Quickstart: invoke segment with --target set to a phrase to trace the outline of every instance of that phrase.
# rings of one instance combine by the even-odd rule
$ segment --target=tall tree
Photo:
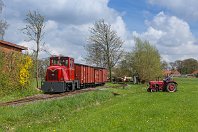
[[[1,19],[0,22],[0,39],[3,40],[4,38],[5,32],[8,27],[8,24],[6,20]],[[0,1],[0,13],[2,13],[2,12],[4,5],[3,1],[1,0]]]
[[[88,43],[85,47],[86,51],[87,51],[87,55],[85,58],[86,61],[91,64],[95,64],[94,65],[108,68],[109,72],[110,81],[112,81],[112,69],[117,63],[120,59],[122,55],[123,51],[122,48],[123,42],[120,37],[119,38],[116,32],[117,31],[112,30],[110,25],[106,23],[105,23],[103,19],[100,20],[95,22],[93,27],[91,28],[90,29],[90,33],[91,35],[89,36]]]
[[[37,11],[29,11],[26,16],[26,19],[25,20],[27,24],[26,24],[25,28],[22,29],[24,34],[28,37],[28,40],[26,41],[31,41],[35,42],[36,46],[35,54],[36,64],[36,77],[37,87],[38,87],[39,71],[39,67],[38,62],[39,64],[38,58],[40,50],[41,43],[44,36],[44,31],[43,31],[45,26],[44,23],[45,23],[45,19],[44,16],[43,16]]]
[[[135,38],[135,47],[131,54],[132,54],[131,60],[132,64],[133,70],[135,70],[135,72],[139,74],[140,79],[144,81],[148,81],[152,79],[154,79],[161,76],[162,74],[161,64],[160,59],[160,55],[157,49],[153,46],[147,41],[142,41],[141,39],[137,38]]]

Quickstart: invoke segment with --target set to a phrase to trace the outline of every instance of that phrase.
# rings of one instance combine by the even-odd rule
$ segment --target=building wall
[[[12,52],[13,51],[22,52],[22,50],[17,48],[6,45],[0,43],[0,50],[4,51],[5,52]]]

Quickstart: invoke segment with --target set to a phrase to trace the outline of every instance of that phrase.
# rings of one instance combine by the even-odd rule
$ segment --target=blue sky
[[[150,17],[152,15],[150,14],[146,14],[146,10],[147,12],[149,7],[145,0],[139,0],[135,2],[131,0],[123,0],[122,2],[119,0],[111,0],[109,3],[109,7],[113,8],[120,12],[123,17],[124,21],[125,21],[127,26],[129,30],[134,30],[143,31],[145,30],[145,26],[143,26],[144,24],[144,20]]]
[[[9,22],[9,29],[6,31],[5,40],[28,47],[30,52],[35,48],[35,44],[32,42],[28,42],[24,41],[26,38],[19,29],[23,28],[25,25],[25,16],[28,11],[38,10],[46,18],[45,29],[46,34],[45,35],[44,41],[46,45],[43,48],[47,49],[51,54],[58,55],[73,56],[77,62],[83,63],[83,58],[86,53],[83,47],[87,44],[87,40],[89,36],[89,28],[92,27],[94,22],[102,18],[109,24],[111,24],[113,30],[115,30],[120,37],[125,41],[123,47],[125,51],[132,51],[134,46],[134,36],[148,41],[155,46],[159,51],[163,60],[169,61],[182,60],[188,58],[193,58],[198,59],[198,43],[197,39],[198,35],[198,0],[174,0],[174,2],[171,0],[55,0],[30,0],[26,1],[22,0],[4,0],[5,5],[6,5],[3,11],[3,17]],[[41,51],[40,58],[50,56],[44,52]]]
[[[136,0],[138,1],[132,0],[121,0],[123,1],[117,0],[111,0],[109,3],[109,7],[113,8],[120,12],[122,14],[123,18],[126,23],[128,29],[131,30],[136,30],[140,32],[142,32],[146,30],[145,24],[144,21],[150,19],[160,12],[162,11],[170,15],[176,15],[177,17],[181,17],[181,19],[185,19],[184,17],[180,16],[172,11],[167,9],[166,7],[154,5],[150,4],[147,0]],[[198,36],[197,29],[198,29],[198,25],[197,23],[198,21],[190,19],[186,19],[186,22],[187,20],[189,24],[192,32],[197,36]],[[179,0],[182,1],[184,0]],[[188,6],[187,8],[189,8]]]

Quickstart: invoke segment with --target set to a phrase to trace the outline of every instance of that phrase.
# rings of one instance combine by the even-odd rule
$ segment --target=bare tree
[[[85,58],[86,61],[91,64],[95,64],[94,65],[108,68],[109,72],[110,81],[112,81],[112,69],[117,63],[120,59],[123,52],[122,48],[123,42],[119,36],[118,38],[116,31],[115,31],[111,29],[111,25],[105,23],[103,19],[102,20],[96,21],[94,24],[94,25],[90,30],[91,35],[89,36],[88,43],[85,47],[86,51],[87,51],[87,55]]]
[[[0,12],[1,14],[4,6],[4,4],[2,0],[1,0],[0,1]]]
[[[0,23],[0,39],[3,40],[5,33],[6,29],[8,28],[8,24],[6,20],[2,20],[1,18]],[[4,4],[2,0],[1,0],[0,1],[0,12],[1,14],[4,6]]]
[[[46,78],[45,77],[46,72],[47,68],[50,64],[49,63],[49,57],[47,58],[39,59],[39,77],[42,79]]]
[[[26,19],[25,20],[27,24],[26,24],[25,28],[22,29],[24,34],[28,37],[28,40],[26,41],[34,41],[36,45],[35,55],[36,63],[36,77],[37,87],[38,87],[39,71],[38,58],[40,50],[41,42],[44,36],[44,32],[43,31],[45,26],[44,24],[45,20],[44,16],[43,16],[37,11],[32,11],[34,12],[29,11],[26,16]]]

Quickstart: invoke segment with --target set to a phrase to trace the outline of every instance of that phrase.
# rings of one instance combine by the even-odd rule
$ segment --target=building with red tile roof
[[[1,50],[5,52],[12,52],[10,51],[23,52],[21,51],[26,50],[29,48],[22,46],[18,45],[13,43],[2,40],[0,40],[0,50]]]

